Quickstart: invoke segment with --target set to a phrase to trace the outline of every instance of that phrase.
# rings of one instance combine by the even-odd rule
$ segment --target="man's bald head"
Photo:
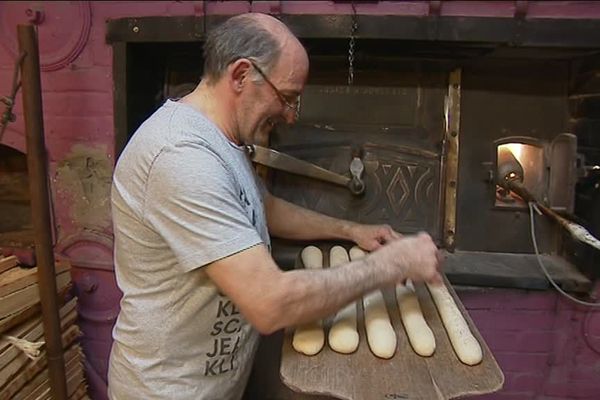
[[[256,62],[262,70],[268,73],[276,64],[283,52],[296,51],[300,49],[304,54],[304,49],[298,40],[282,22],[266,14],[251,13],[234,16],[211,31],[204,46],[204,76],[212,81],[218,80],[230,64],[241,58],[250,58]]]

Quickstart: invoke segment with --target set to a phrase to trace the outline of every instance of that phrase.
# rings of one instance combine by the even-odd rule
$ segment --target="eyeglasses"
[[[294,111],[296,119],[298,119],[300,111],[300,104],[301,96],[299,95],[292,101],[288,100],[288,98],[268,79],[266,75],[258,66],[253,60],[247,59],[253,67],[261,76],[274,91],[283,105],[290,109]]]

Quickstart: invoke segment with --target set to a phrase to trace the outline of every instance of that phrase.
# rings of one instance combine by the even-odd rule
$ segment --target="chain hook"
[[[349,86],[353,85],[354,79],[354,69],[355,47],[355,35],[358,28],[358,20],[356,8],[354,2],[351,3],[352,11],[352,21],[350,33],[348,53],[348,84]]]

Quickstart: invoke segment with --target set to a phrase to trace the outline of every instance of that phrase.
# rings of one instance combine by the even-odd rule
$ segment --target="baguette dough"
[[[292,346],[297,352],[310,356],[315,355],[320,352],[324,345],[325,337],[321,319],[313,322],[307,323],[297,327],[293,335]],[[308,246],[301,251],[301,259],[306,269],[318,269],[323,267],[323,255],[320,249],[315,246]]]
[[[331,327],[329,333],[328,339],[330,348],[338,353],[347,354],[355,352],[358,347],[359,341],[359,336],[357,328],[356,306],[356,302],[352,302],[340,310],[335,316]],[[345,264],[349,262],[349,257],[347,251],[341,246],[333,246],[330,251],[330,267],[333,268]]]
[[[321,321],[317,321],[301,325],[295,330],[292,342],[292,347],[298,352],[308,356],[312,356],[318,354],[324,346],[324,334]]]
[[[409,279],[405,285],[400,284],[396,286],[396,298],[401,318],[411,345],[414,351],[418,354],[425,357],[430,356],[434,353],[436,347],[435,338],[432,331],[424,319],[420,305],[412,283]]]
[[[378,357],[386,359],[393,357],[397,346],[397,339],[396,334],[391,324],[382,293],[380,290],[376,290],[363,297],[363,303],[365,318],[365,322],[368,344],[373,354]]]
[[[438,310],[444,326],[448,334],[451,343],[460,361],[468,365],[475,365],[481,362],[483,357],[481,346],[477,340],[473,335],[467,323],[445,285],[433,285],[427,284],[429,290]]]
[[[397,337],[389,317],[382,292],[380,290],[376,290],[363,297],[363,304],[368,345],[371,351],[375,356],[386,359],[393,357],[397,346]],[[365,252],[355,246],[350,251],[350,256],[353,261],[361,258],[365,256]]]

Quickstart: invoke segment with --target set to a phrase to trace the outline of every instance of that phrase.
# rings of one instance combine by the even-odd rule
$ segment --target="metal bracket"
[[[331,171],[306,161],[301,160],[278,151],[257,145],[247,145],[246,150],[253,162],[275,169],[332,183],[348,188],[353,195],[357,196],[363,194],[365,190],[365,185],[362,179],[364,171],[364,165],[359,157],[354,157],[350,165],[351,178]]]

